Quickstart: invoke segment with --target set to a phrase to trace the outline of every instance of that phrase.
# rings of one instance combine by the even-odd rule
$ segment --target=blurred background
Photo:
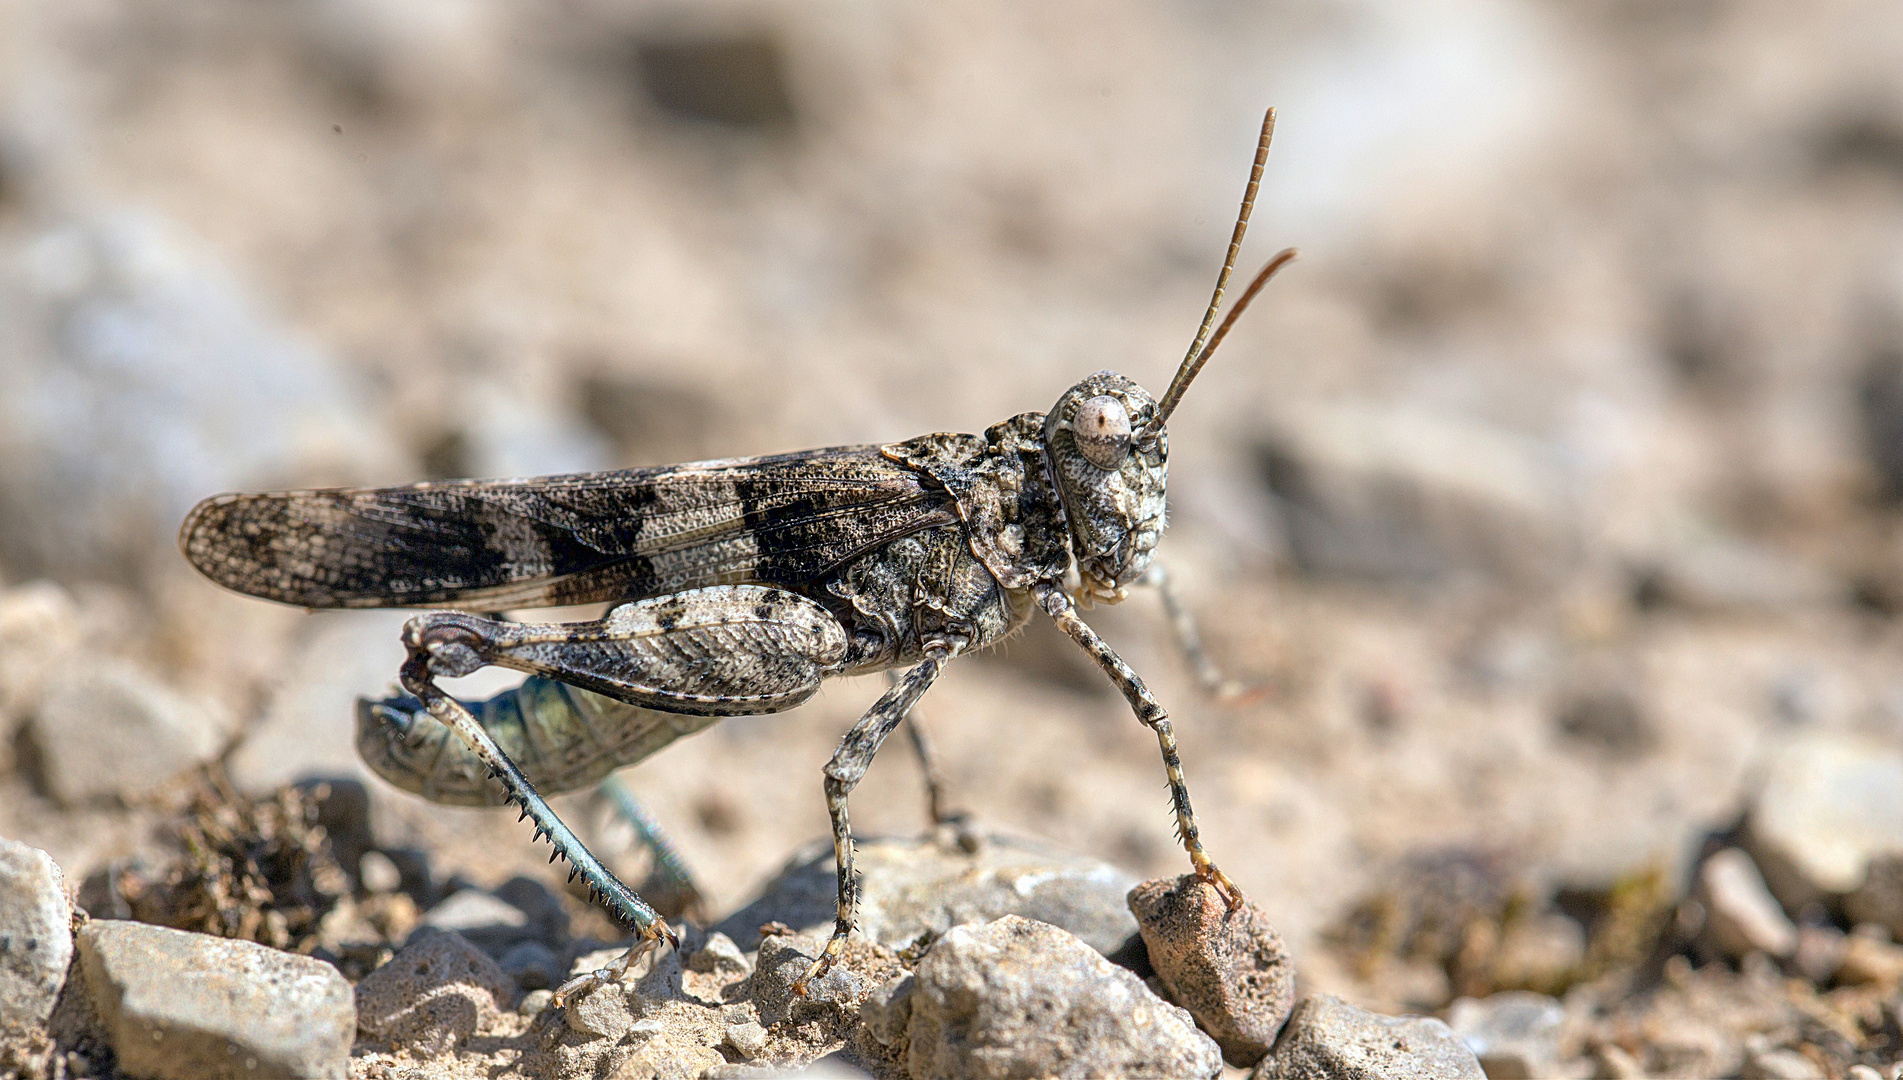
[[[1265,106],[1281,115],[1241,272],[1290,244],[1304,254],[1259,300],[1172,419],[1171,528],[1162,549],[1221,666],[1261,692],[1230,706],[1200,696],[1150,595],[1092,617],[1177,713],[1186,766],[1211,852],[1294,943],[1308,979],[1383,1005],[1436,1008],[1462,987],[1455,959],[1353,951],[1353,913],[1420,866],[1480,865],[1553,918],[1547,943],[1578,962],[1618,889],[1641,880],[1684,894],[1713,845],[1749,845],[1792,923],[1847,931],[1846,885],[1787,885],[1751,816],[1779,762],[1822,754],[1823,788],[1881,794],[1828,820],[1827,841],[1903,848],[1903,669],[1898,663],[1903,554],[1903,9],[1885,2],[1810,4],[1335,0],[884,4],[858,0],[638,2],[11,0],[0,4],[0,706],[7,727],[0,832],[48,848],[75,877],[148,844],[161,780],[217,753],[245,791],[313,775],[355,775],[350,702],[391,686],[402,613],[304,614],[224,594],[185,567],[172,536],[190,505],[215,491],[574,471],[969,431],[1050,404],[1081,375],[1111,367],[1160,392],[1192,336],[1222,255]],[[989,825],[1045,836],[1148,875],[1181,872],[1152,738],[1047,625],[958,667],[925,701],[957,802]],[[839,682],[794,714],[728,721],[625,774],[680,844],[719,913],[743,903],[798,842],[825,834],[819,767],[880,684]],[[541,864],[513,817],[433,808],[371,781],[379,829],[482,884]],[[854,794],[861,830],[915,832],[923,799],[910,763],[891,760]],[[154,712],[157,735],[88,729],[69,674],[80,657]]]

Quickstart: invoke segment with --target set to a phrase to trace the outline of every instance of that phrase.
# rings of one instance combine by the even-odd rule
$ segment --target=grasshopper
[[[829,676],[904,671],[849,731],[823,772],[837,867],[837,915],[830,941],[796,988],[801,991],[836,961],[853,926],[856,883],[847,798],[884,742],[951,660],[1009,637],[1041,610],[1100,667],[1159,741],[1180,840],[1196,872],[1238,907],[1242,896],[1203,848],[1167,711],[1123,660],[1079,617],[1078,608],[1121,601],[1134,583],[1168,586],[1152,556],[1165,527],[1166,421],[1236,318],[1294,250],[1267,263],[1212,335],[1263,173],[1276,115],[1270,109],[1213,297],[1189,351],[1160,401],[1118,373],[1100,370],[1065,391],[1048,413],[1021,413],[976,435],[937,433],[899,442],[662,467],[513,480],[428,482],[405,487],[222,495],[202,501],[183,522],[179,544],[188,560],[211,580],[245,594],[309,608],[438,607],[407,622],[399,681],[410,696],[360,703],[358,745],[369,765],[396,784],[440,802],[515,805],[637,940],[616,963],[565,984],[560,1000],[622,974],[638,951],[677,937],[663,918],[589,851],[537,792],[578,789],[726,716],[784,711],[808,699]],[[464,704],[435,684],[493,664],[530,673],[527,682],[484,703]],[[615,605],[598,621],[540,624],[502,621],[477,612],[606,602]],[[1164,600],[1206,685],[1217,682],[1186,615],[1165,589]]]

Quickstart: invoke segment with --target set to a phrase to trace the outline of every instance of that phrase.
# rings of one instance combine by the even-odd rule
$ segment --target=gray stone
[[[1767,754],[1763,783],[1754,797],[1747,822],[1747,845],[1769,888],[1789,912],[1854,892],[1864,881],[1869,863],[1878,856],[1903,850],[1903,754],[1887,744],[1848,735],[1821,732],[1803,735]]]
[[[45,786],[61,803],[70,806],[104,798],[133,801],[150,794],[186,770],[214,757],[223,742],[227,724],[207,703],[178,694],[135,667],[118,661],[100,661],[69,669],[48,692],[31,721],[31,734],[39,751]]]
[[[1847,935],[1837,927],[1806,924],[1798,927],[1795,950],[1791,959],[1797,973],[1814,984],[1821,986],[1828,985],[1842,966],[1848,946]]]
[[[1747,853],[1737,848],[1727,848],[1713,854],[1700,867],[1692,896],[1705,910],[1699,941],[1716,955],[1736,960],[1756,950],[1780,959],[1794,955],[1798,942],[1798,930],[1771,894],[1755,864]]]
[[[1534,1080],[1559,1074],[1559,1032],[1566,1015],[1559,1001],[1542,994],[1516,991],[1495,994],[1483,999],[1461,998],[1452,1003],[1448,1025],[1475,1055],[1489,1080]]]
[[[766,1050],[768,1038],[766,1029],[756,1021],[748,1021],[729,1026],[724,1033],[723,1042],[749,1061],[759,1058]]]
[[[567,939],[569,925],[567,913],[561,902],[543,882],[518,874],[492,889],[493,895],[516,908],[527,917],[529,927],[539,939],[551,944],[559,944]]]
[[[818,1021],[827,1026],[843,1030],[856,1022],[861,1005],[892,973],[867,971],[862,963],[867,944],[848,941],[848,952],[823,975],[807,985],[803,994],[794,991],[795,982],[806,975],[824,948],[825,938],[783,934],[766,937],[758,950],[754,971],[747,984],[747,992],[757,1007],[762,1021],[770,1025],[790,1020],[796,1023]]]
[[[1486,1075],[1476,1057],[1441,1020],[1424,1017],[1392,1017],[1373,1014],[1331,995],[1312,995],[1297,1005],[1275,1048],[1252,1075],[1252,1080],[1484,1080]]]
[[[350,986],[337,969],[324,962],[251,943],[132,922],[95,920],[80,930],[77,945],[88,990],[122,1071],[129,1075],[176,1080],[264,1077],[346,1077],[356,1018]]]
[[[905,1066],[913,1078],[1054,1077],[1215,1077],[1222,1068],[1221,1053],[1215,1042],[1196,1028],[1188,1012],[1157,997],[1134,974],[1109,962],[1074,936],[1047,924],[1013,915],[983,925],[954,927],[919,960],[911,993]]]
[[[855,858],[861,881],[856,927],[861,934],[891,948],[902,948],[925,935],[938,936],[953,926],[1015,914],[1064,928],[1108,956],[1139,932],[1124,900],[1137,878],[1101,860],[1064,853],[1036,841],[1001,835],[985,835],[974,853],[962,849],[951,829],[922,838],[876,838],[860,841]],[[836,911],[836,881],[830,841],[817,841],[800,850],[759,898],[716,926],[744,948],[760,941],[759,926],[777,920],[802,933],[830,934]]]
[[[522,990],[535,990],[553,988],[562,971],[561,961],[548,946],[539,941],[524,941],[508,949],[498,961],[500,967]]]
[[[1128,894],[1128,905],[1138,921],[1152,967],[1169,992],[1170,999],[1189,1010],[1201,1028],[1216,1039],[1228,1064],[1248,1068],[1268,1053],[1294,1004],[1294,967],[1284,943],[1253,904],[1232,912],[1216,887],[1191,874],[1141,883]]]
[[[668,1005],[684,1002],[683,986],[684,968],[678,955],[670,949],[651,950],[635,959],[621,980],[600,983],[572,1001],[565,1010],[566,1022],[572,1030],[611,1040],[621,1040]],[[580,958],[571,966],[570,977],[603,968],[627,950],[619,947],[596,951]]]
[[[911,996],[916,984],[914,976],[908,973],[894,978],[873,992],[861,1005],[860,1016],[867,1035],[881,1046],[903,1048],[911,1016]]]
[[[421,925],[459,933],[472,944],[495,957],[500,957],[519,944],[539,939],[539,935],[524,911],[491,893],[477,889],[463,889],[455,892],[424,914]]]
[[[364,978],[356,988],[357,1025],[369,1035],[394,1047],[432,1054],[448,1053],[491,1023],[514,1001],[514,985],[492,959],[456,933],[426,926],[411,936],[409,943],[388,962]]]
[[[1845,899],[1845,910],[1852,924],[1868,923],[1886,927],[1894,940],[1903,940],[1903,851],[1879,854],[1868,862],[1863,882]]]
[[[517,1005],[517,1012],[522,1015],[532,1017],[538,1015],[552,1004],[553,998],[553,989],[536,989],[525,993]]]
[[[261,717],[248,727],[243,740],[227,758],[227,771],[234,785],[248,794],[263,795],[285,784],[309,778],[353,778],[369,783],[373,775],[357,754],[352,718],[358,697],[390,685],[404,657],[399,634],[410,613],[379,611],[338,611],[304,624],[281,678],[271,690]]]
[[[63,663],[79,644],[81,636],[80,608],[67,590],[52,581],[36,581],[0,591],[0,735],[11,735],[13,723],[34,711]]]
[[[1808,561],[1738,538],[1717,536],[1673,550],[1652,567],[1646,585],[1660,599],[1694,611],[1709,612],[1751,611],[1780,612],[1841,603],[1848,593],[1844,583]]]
[[[15,841],[0,839],[0,1036],[42,1026],[48,1019],[65,979],[72,954],[71,909],[61,871],[46,852]]]
[[[1824,1080],[1826,1073],[1811,1059],[1792,1049],[1747,1046],[1743,1066],[1738,1074],[1741,1080]]]
[[[1413,406],[1312,403],[1280,412],[1259,447],[1260,468],[1280,507],[1289,547],[1298,565],[1313,572],[1389,578],[1420,578],[1475,571],[1514,580],[1544,581],[1564,571],[1577,542],[1563,479],[1553,455],[1535,441],[1465,418]]]
[[[691,970],[702,973],[723,973],[745,976],[751,969],[745,955],[726,934],[716,931],[709,934],[705,941],[686,959],[686,966]]]
[[[23,256],[0,265],[0,310],[7,311],[7,337],[0,347],[0,427],[7,435],[7,453],[0,456],[0,559],[11,566],[68,580],[119,575],[159,559],[177,561],[173,538],[187,509],[208,493],[403,474],[405,454],[377,422],[368,390],[266,315],[188,239],[149,214],[117,213],[61,224],[22,239]]]
[[[639,1016],[638,1003],[621,985],[610,983],[595,987],[568,1004],[562,1013],[569,1028],[586,1036],[618,1041],[630,1031]]]
[[[364,890],[372,894],[395,893],[402,885],[402,871],[389,856],[380,851],[371,850],[364,853],[358,862],[358,876]]]

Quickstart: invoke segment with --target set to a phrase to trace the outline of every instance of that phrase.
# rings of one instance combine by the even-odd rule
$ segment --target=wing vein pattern
[[[666,467],[512,480],[437,482],[381,489],[337,489],[217,496],[196,506],[183,525],[179,542],[188,560],[213,580],[242,593],[311,608],[419,607],[452,604],[478,611],[640,599],[711,585],[754,583],[796,588],[879,543],[957,520],[948,493],[868,445]]]

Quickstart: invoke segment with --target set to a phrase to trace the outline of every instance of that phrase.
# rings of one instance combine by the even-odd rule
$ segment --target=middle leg
[[[1165,610],[1178,648],[1190,666],[1202,690],[1217,701],[1232,703],[1260,695],[1260,688],[1226,676],[1209,655],[1194,616],[1176,593],[1171,579],[1162,562],[1154,561],[1137,583],[1155,589]]]
[[[612,808],[614,815],[633,829],[635,842],[649,853],[651,861],[648,877],[641,886],[658,910],[675,912],[698,924],[704,924],[704,898],[676,847],[659,821],[651,815],[617,774],[611,774],[597,783],[596,792]]]
[[[804,994],[807,984],[824,974],[838,959],[853,925],[857,888],[847,801],[848,795],[865,774],[881,745],[943,670],[943,665],[956,654],[956,647],[941,641],[927,646],[925,659],[891,687],[844,737],[838,750],[825,768],[825,791],[834,840],[838,890],[834,933],[808,972],[793,984],[796,993]]]
[[[912,709],[905,717],[908,736],[919,762],[926,790],[928,815],[934,825],[957,824],[964,822],[968,815],[946,809],[944,783],[934,745],[918,710]],[[897,688],[901,683],[902,677],[896,670],[887,670],[888,687]]]

